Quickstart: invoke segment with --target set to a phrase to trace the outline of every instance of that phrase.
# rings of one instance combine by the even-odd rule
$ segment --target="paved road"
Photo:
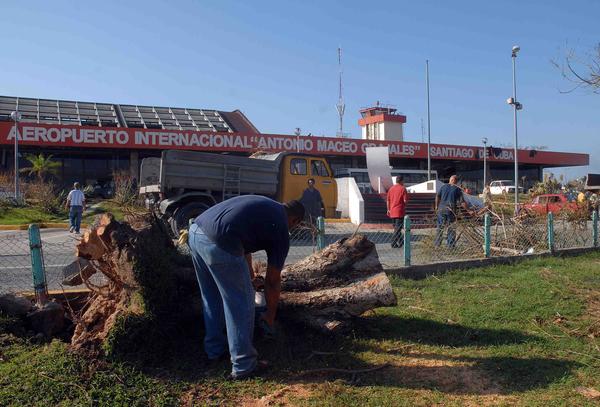
[[[0,292],[12,292],[32,289],[31,264],[27,231],[0,231]],[[41,234],[48,287],[52,290],[60,290],[63,277],[63,268],[75,260],[74,248],[80,236],[61,229],[42,229]],[[402,262],[402,251],[398,249],[392,249],[388,243],[391,236],[391,230],[383,230],[379,231],[368,231],[369,237],[375,242],[383,264],[389,267],[399,267]],[[313,253],[315,245],[311,238],[306,239],[292,239],[287,263],[294,263]],[[354,233],[355,226],[351,224],[342,224],[340,225],[328,225],[326,239],[327,244]],[[266,260],[266,255],[263,251],[255,254],[255,259],[261,259]]]
[[[31,290],[32,285],[31,268],[31,261],[29,253],[28,231],[0,231],[0,292]],[[58,289],[62,280],[62,268],[74,260],[74,247],[81,235],[71,234],[67,230],[59,229],[42,229],[41,232],[44,260],[49,288]]]
[[[32,289],[31,264],[27,231],[0,231],[0,293],[28,290]],[[60,289],[63,276],[62,268],[74,261],[74,247],[80,236],[61,229],[45,229],[41,231],[48,286],[52,290]],[[451,251],[444,246],[432,249],[431,242],[436,229],[418,229],[413,231],[411,248],[412,252],[412,264],[419,264],[482,257],[481,251],[461,246],[465,244],[464,239],[460,239],[456,248]],[[398,268],[404,265],[403,249],[390,248],[392,230],[388,228],[364,229],[359,230],[375,243],[383,268]],[[556,248],[591,246],[591,223],[581,230],[574,230],[561,224],[555,225]],[[294,263],[313,253],[316,246],[311,238],[301,239],[292,238],[287,263]],[[326,245],[341,238],[351,236],[357,226],[347,223],[326,224]],[[254,259],[266,260],[266,253],[260,252],[255,254]],[[540,237],[543,249],[545,236],[540,231]]]

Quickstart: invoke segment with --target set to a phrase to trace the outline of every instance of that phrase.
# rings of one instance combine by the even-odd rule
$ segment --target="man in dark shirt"
[[[323,216],[324,209],[323,200],[320,193],[318,189],[315,188],[315,181],[312,177],[307,181],[308,187],[303,192],[300,202],[304,205],[309,222],[314,225],[316,221],[319,216]]]
[[[202,297],[205,329],[205,350],[209,359],[218,361],[229,349],[232,365],[231,379],[241,379],[252,376],[257,366],[257,353],[252,343],[254,326],[255,305],[253,284],[252,253],[261,250],[266,250],[268,260],[265,282],[265,291],[267,310],[261,318],[269,327],[273,325],[280,293],[281,273],[289,248],[289,230],[304,219],[304,208],[298,200],[283,204],[262,196],[248,195],[233,198],[211,207],[199,216],[190,227],[188,241]]]
[[[447,228],[447,247],[455,247],[455,239],[456,233],[452,224],[456,221],[456,214],[460,206],[465,207],[463,196],[463,191],[456,185],[457,181],[457,176],[453,174],[450,178],[449,183],[442,186],[436,195],[435,202],[437,213],[437,227],[435,245],[440,246],[442,241],[444,228]]]

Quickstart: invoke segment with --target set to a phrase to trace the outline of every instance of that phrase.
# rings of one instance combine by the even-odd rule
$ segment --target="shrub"
[[[114,196],[113,200],[118,204],[123,205],[131,205],[135,203],[137,196],[136,186],[133,178],[128,171],[116,171],[113,173],[114,191]]]
[[[62,212],[63,206],[67,195],[55,185],[53,181],[47,181],[37,180],[27,184],[25,189],[23,192],[26,202],[41,209],[45,212],[54,214],[58,214]]]

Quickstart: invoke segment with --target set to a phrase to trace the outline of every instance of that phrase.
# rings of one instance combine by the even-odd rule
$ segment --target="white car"
[[[515,186],[513,180],[498,180],[490,182],[490,193],[493,195],[499,195],[505,193],[515,193]],[[519,193],[523,193],[523,188],[519,186]]]

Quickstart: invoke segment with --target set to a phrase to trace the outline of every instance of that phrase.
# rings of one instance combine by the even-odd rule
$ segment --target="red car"
[[[575,211],[579,208],[576,202],[569,202],[565,195],[559,194],[542,194],[544,195],[539,195],[534,198],[531,203],[523,204],[522,208],[534,212],[541,214],[546,214],[549,212],[556,214],[564,210]]]

